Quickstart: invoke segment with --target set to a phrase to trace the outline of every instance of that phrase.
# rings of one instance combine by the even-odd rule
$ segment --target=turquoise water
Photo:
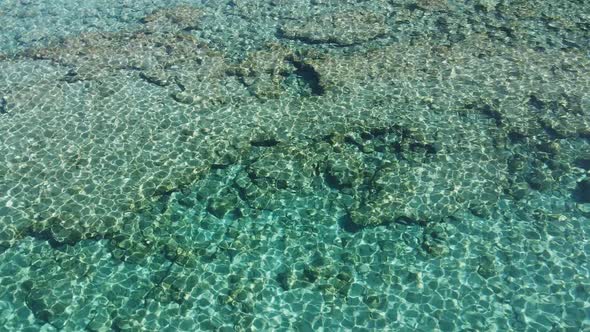
[[[582,1],[482,0],[376,0],[90,1],[0,1],[0,331],[584,331],[590,328],[590,3]]]

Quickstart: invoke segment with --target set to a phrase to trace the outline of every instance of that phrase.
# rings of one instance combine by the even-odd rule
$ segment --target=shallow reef
[[[500,330],[579,331],[588,325],[590,281],[588,238],[590,231],[590,62],[588,42],[589,5],[581,1],[562,3],[499,0],[335,1],[238,0],[214,2],[175,2],[162,9],[142,2],[93,8],[81,3],[79,18],[39,4],[0,4],[0,18],[21,33],[0,35],[0,133],[0,325],[9,330],[74,331],[208,330],[229,331],[280,330]],[[36,23],[43,15],[63,28],[59,34]],[[90,29],[99,12],[107,16]]]

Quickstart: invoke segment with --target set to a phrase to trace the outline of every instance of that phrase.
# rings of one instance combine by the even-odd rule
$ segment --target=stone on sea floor
[[[362,180],[363,170],[363,162],[354,154],[333,154],[328,161],[326,170],[327,180],[329,184],[337,188],[352,188],[358,186]]]
[[[52,280],[50,281],[43,281],[35,283],[30,280],[25,281],[21,286],[26,292],[25,302],[33,314],[35,318],[41,321],[49,323],[56,327],[63,327],[64,324],[69,314],[67,311],[72,302],[73,290],[67,282],[68,276],[63,272],[59,274],[63,281]]]
[[[478,274],[487,279],[494,276],[498,273],[495,261],[495,257],[490,255],[484,255],[484,256],[480,258],[480,262],[477,271]]]
[[[264,50],[249,52],[247,57],[239,63],[230,67],[226,73],[237,76],[241,83],[245,85],[250,93],[261,100],[277,99],[281,97],[294,96],[308,97],[323,94],[323,88],[319,83],[319,77],[312,67],[303,60],[309,56],[314,56],[314,52],[298,52],[292,49],[276,43],[269,43]]]
[[[483,9],[487,12],[491,12],[495,10],[500,1],[498,0],[477,0],[477,6],[478,6]]]
[[[539,167],[531,170],[526,176],[526,180],[533,189],[541,191],[544,191],[549,189],[553,183],[552,177],[548,174],[547,170]]]
[[[280,85],[282,78],[278,79],[277,80],[277,76],[272,76],[268,74],[263,73],[256,77],[250,78],[245,78],[243,82],[247,85],[250,92],[262,100],[279,98],[283,90]]]
[[[222,218],[229,213],[235,212],[239,211],[239,205],[240,203],[237,194],[230,190],[227,190],[220,193],[219,196],[211,198],[207,206],[207,210],[218,218]]]
[[[590,170],[590,154],[588,153],[584,153],[582,152],[581,156],[577,157],[575,161],[574,159],[574,164],[575,166],[585,170],[587,171]]]
[[[395,221],[402,217],[418,221],[408,216],[408,214],[404,214],[404,210],[402,209],[402,205],[394,200],[390,200],[389,197],[381,197],[381,199],[376,199],[359,206],[351,209],[349,213],[350,218],[353,223],[362,226],[374,226]]]
[[[8,114],[8,102],[6,97],[4,96],[0,98],[0,115]]]
[[[590,203],[583,203],[581,204],[577,204],[577,209],[588,216],[590,216]]]
[[[268,149],[252,163],[247,168],[248,175],[258,186],[266,185],[277,190],[285,189],[292,190],[308,191],[311,187],[314,171],[313,159],[303,150],[295,146],[276,146]]]
[[[202,9],[187,5],[183,5],[170,8],[158,9],[141,19],[141,21],[146,29],[150,31],[188,31],[196,29],[200,23],[200,19],[203,14]]]
[[[363,301],[370,309],[375,310],[382,310],[386,308],[388,303],[387,298],[384,294],[367,294],[363,296]]]
[[[181,91],[174,93],[170,96],[179,103],[191,105],[198,103],[202,101],[202,97],[198,96],[199,95],[194,95],[187,91]]]
[[[279,283],[279,284],[283,290],[287,290],[291,289],[291,288],[294,283],[295,279],[293,274],[291,270],[287,268],[276,274],[275,280]]]
[[[384,35],[388,32],[388,28],[385,22],[385,17],[379,14],[367,11],[344,11],[332,14],[313,16],[303,22],[287,22],[280,27],[281,35],[287,38],[296,39],[310,43],[334,43],[343,46],[356,44],[368,41]]]
[[[159,70],[148,70],[140,73],[140,77],[147,81],[148,82],[162,87],[170,85],[171,83],[170,77],[163,71]]]
[[[436,257],[445,255],[449,253],[449,250],[447,242],[448,236],[444,227],[444,225],[436,223],[427,224],[423,234],[422,247],[430,254]]]
[[[590,203],[590,179],[585,179],[583,180],[578,182],[575,189],[573,193],[573,196],[576,201],[580,203]]]

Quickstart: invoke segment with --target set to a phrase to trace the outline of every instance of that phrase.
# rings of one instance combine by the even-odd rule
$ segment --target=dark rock
[[[511,184],[508,190],[508,192],[514,199],[519,200],[525,197],[528,193],[530,189],[528,184],[526,182],[522,181],[520,182],[515,182]]]
[[[512,173],[516,173],[521,171],[526,167],[527,163],[526,157],[525,157],[521,155],[514,155],[509,158],[508,163],[508,170]]]
[[[577,183],[577,185],[573,193],[573,198],[576,202],[581,203],[590,203],[590,179],[586,179]]]
[[[319,275],[319,274],[318,270],[312,267],[308,266],[306,266],[303,271],[303,276],[305,280],[311,283],[313,283],[318,279]]]
[[[448,253],[449,251],[448,245],[446,243],[448,236],[444,227],[440,224],[431,223],[427,225],[423,235],[422,248],[435,257],[442,256]]]
[[[8,103],[6,97],[2,97],[1,99],[0,97],[0,114],[8,114],[7,105]]]
[[[286,291],[290,289],[293,283],[293,276],[291,271],[289,270],[284,270],[286,271],[279,272],[276,277],[276,281],[278,282],[282,289]]]
[[[228,190],[217,197],[211,198],[207,207],[207,211],[215,216],[220,219],[224,217],[229,213],[237,213],[239,210],[239,199],[236,194]]]
[[[495,258],[493,256],[489,255],[485,255],[480,259],[480,263],[477,270],[478,274],[479,274],[484,278],[489,278],[495,276],[497,273],[495,262]]]
[[[359,11],[345,11],[326,15],[320,15],[311,17],[303,22],[299,20],[287,23],[281,26],[280,30],[281,36],[291,39],[296,39],[311,43],[334,43],[343,46],[356,44],[368,41],[376,38],[385,34],[388,30],[384,17],[375,13]]]
[[[156,71],[144,71],[139,74],[141,78],[150,83],[160,86],[166,86],[170,85],[170,81],[168,76],[165,73]]]
[[[387,304],[387,299],[385,295],[381,294],[379,295],[374,294],[370,295],[366,295],[363,297],[363,301],[369,308],[378,310],[386,308]]]
[[[575,160],[574,163],[575,166],[581,168],[585,170],[590,170],[590,157],[588,158],[580,158]]]
[[[543,191],[549,189],[551,186],[552,182],[551,178],[540,169],[533,169],[527,176],[526,180],[532,188],[539,191]]]

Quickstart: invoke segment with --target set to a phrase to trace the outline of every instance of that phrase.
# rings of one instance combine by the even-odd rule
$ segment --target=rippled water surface
[[[363,0],[76,1],[0,0],[0,331],[582,331],[590,327],[590,3],[586,1],[481,0]]]

